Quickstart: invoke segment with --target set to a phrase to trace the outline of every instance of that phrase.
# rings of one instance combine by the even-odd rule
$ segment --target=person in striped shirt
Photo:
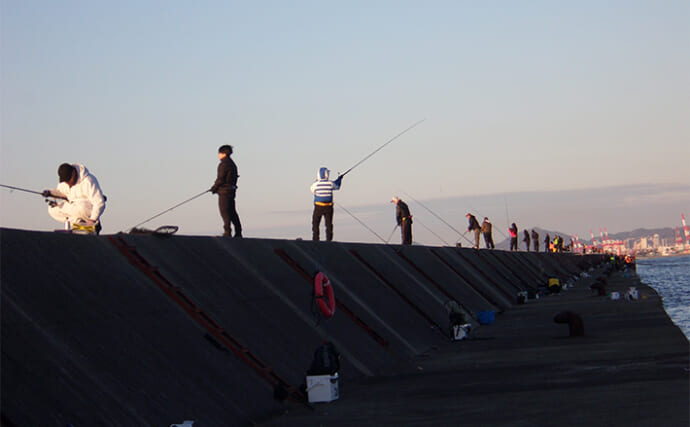
[[[318,172],[317,179],[311,186],[311,191],[314,195],[314,209],[312,219],[312,232],[313,230],[312,240],[319,241],[321,217],[325,217],[326,235],[327,241],[332,241],[333,235],[333,191],[340,189],[343,177],[339,176],[335,181],[329,181],[329,170],[325,167],[321,167]]]

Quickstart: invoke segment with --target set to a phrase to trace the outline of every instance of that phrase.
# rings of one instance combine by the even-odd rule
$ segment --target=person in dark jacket
[[[485,240],[485,244],[487,249],[495,249],[494,243],[492,237],[492,224],[486,216],[481,225],[481,231]]]
[[[224,225],[224,231],[223,236],[231,237],[231,224],[235,230],[234,238],[242,238],[242,228],[238,214],[236,210],[235,200],[237,187],[238,174],[238,170],[236,165],[230,156],[233,152],[233,147],[229,145],[222,145],[218,151],[218,157],[220,161],[217,170],[217,177],[210,191],[219,196],[219,209]]]
[[[474,231],[475,239],[475,243],[474,248],[479,250],[479,245],[481,228],[475,216],[470,213],[467,213],[466,216],[469,222],[468,226],[467,231]]]
[[[544,240],[544,244],[545,252],[549,252],[550,240],[550,236],[547,232],[545,239]]]
[[[397,224],[401,229],[402,245],[412,245],[412,216],[410,213],[408,205],[403,201],[397,197],[393,197],[390,203],[395,203],[396,207],[396,220]]]
[[[511,227],[508,229],[510,236],[510,250],[513,251],[517,251],[518,249],[518,229],[515,223],[512,223]]]
[[[342,182],[343,176],[339,176],[335,181],[330,181],[329,178],[330,171],[325,167],[321,167],[318,172],[317,179],[311,186],[310,190],[314,195],[314,208],[312,218],[312,240],[317,241],[319,240],[321,216],[325,218],[326,232],[327,241],[332,241],[333,237],[333,191],[340,189]]]
[[[533,229],[531,233],[534,250],[535,252],[539,252],[539,244],[540,246],[539,237],[540,237],[538,231],[537,233],[536,229]]]
[[[528,253],[530,249],[530,244],[531,240],[529,232],[527,229],[524,229],[523,232],[523,241],[525,244],[525,249]]]

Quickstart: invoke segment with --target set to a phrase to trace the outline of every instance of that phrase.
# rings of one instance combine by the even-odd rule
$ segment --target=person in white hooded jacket
[[[95,176],[90,173],[84,165],[63,163],[58,168],[59,183],[56,189],[43,190],[44,197],[54,197],[60,199],[65,199],[57,202],[51,202],[48,211],[53,218],[62,223],[69,221],[73,223],[80,223],[87,226],[96,225],[96,231],[100,232],[100,218],[104,211],[106,199]]]

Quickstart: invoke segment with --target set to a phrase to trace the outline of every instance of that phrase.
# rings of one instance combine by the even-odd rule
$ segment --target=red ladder
[[[184,292],[181,288],[172,284],[156,267],[152,265],[138,252],[134,246],[128,244],[122,237],[114,236],[108,236],[109,240],[120,250],[133,265],[137,267],[148,277],[167,295],[223,345],[256,372],[276,390],[280,387],[287,392],[287,398],[310,407],[306,396],[296,387],[291,385],[277,374],[272,368],[262,361],[247,348],[232,336],[189,297]]]

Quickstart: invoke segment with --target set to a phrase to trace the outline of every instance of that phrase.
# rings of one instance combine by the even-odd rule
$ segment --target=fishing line
[[[435,236],[441,241],[448,246],[453,246],[442,238],[441,236],[436,233],[431,229],[423,223],[421,222],[417,216],[414,216],[414,223],[417,223],[430,232]]]
[[[507,199],[505,193],[504,195],[504,201],[506,216],[506,227],[509,228],[510,228],[510,223],[508,209]]]
[[[412,129],[426,120],[427,119],[422,119],[407,128],[392,138],[368,155],[358,162],[353,166],[347,170],[347,171],[340,175],[340,177],[343,177],[355,168],[371,157],[386,146],[407,132]]]
[[[336,205],[340,208],[342,209],[351,216],[363,226],[382,241],[383,243],[387,244],[389,243],[385,240],[378,234],[353,214],[343,206],[340,204],[336,204],[334,201],[334,205]]]
[[[438,215],[425,205],[407,193],[404,193],[405,195],[417,203],[437,218],[463,238],[469,242],[470,244],[474,245],[474,242],[473,242],[462,233]]]
[[[471,212],[478,217],[482,217],[482,216],[477,210],[470,207],[470,212]],[[499,233],[505,238],[507,239],[509,237],[503,233],[500,228],[496,228],[495,230]],[[494,231],[494,227],[492,227],[492,232]]]
[[[138,224],[131,228],[136,228],[168,212],[173,210],[178,207],[183,205],[203,195],[211,191],[212,190],[206,190],[194,196],[158,214]]]

